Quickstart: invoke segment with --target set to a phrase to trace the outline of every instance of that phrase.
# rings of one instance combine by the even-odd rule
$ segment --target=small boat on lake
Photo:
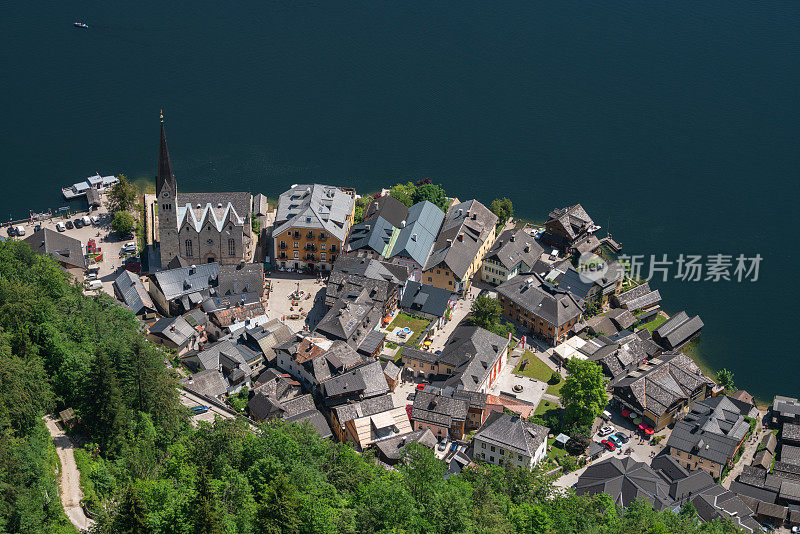
[[[79,183],[74,184],[70,187],[62,188],[62,195],[68,200],[87,195],[90,189],[96,190],[98,192],[105,192],[113,187],[119,180],[115,175],[102,177],[98,174],[96,174]]]
[[[77,21],[72,24],[75,26],[75,27],[87,29],[89,28],[88,24],[83,23],[78,21]]]

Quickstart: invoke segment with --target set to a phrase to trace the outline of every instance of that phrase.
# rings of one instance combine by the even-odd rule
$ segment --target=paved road
[[[73,525],[81,532],[87,531],[94,523],[85,514],[80,504],[83,496],[80,486],[80,473],[74,460],[74,445],[70,438],[60,428],[55,417],[47,414],[44,418],[49,432],[54,442],[61,465],[59,493],[65,513]]]
[[[225,418],[235,418],[236,416],[230,412],[216,406],[210,403],[201,397],[183,389],[179,389],[181,403],[188,407],[202,405],[209,406],[209,410],[203,414],[191,417],[191,422],[196,427],[199,421],[205,421],[213,423],[216,415]],[[256,431],[260,430],[254,424],[248,423],[251,430]]]
[[[742,471],[744,466],[752,463],[758,445],[763,437],[768,431],[763,428],[761,422],[764,414],[760,413],[757,426],[750,438],[743,444],[744,450],[740,459],[729,472],[725,479],[722,482],[722,486],[729,489],[732,481],[735,480]]]

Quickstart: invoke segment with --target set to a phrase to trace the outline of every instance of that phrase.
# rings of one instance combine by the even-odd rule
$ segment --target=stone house
[[[343,252],[346,239],[354,217],[355,203],[352,195],[338,187],[316,184],[297,185],[280,195],[272,234],[277,264],[284,268],[304,269],[311,266],[321,270],[330,270],[337,257]]]
[[[495,285],[504,283],[518,274],[529,272],[543,254],[544,250],[533,237],[522,229],[508,229],[500,234],[484,256],[481,272],[481,279],[485,282]]]
[[[492,412],[478,431],[474,436],[473,441],[474,458],[498,465],[523,467],[529,469],[533,467],[546,456],[547,438],[550,429],[527,421],[517,416],[513,416],[500,412]]]

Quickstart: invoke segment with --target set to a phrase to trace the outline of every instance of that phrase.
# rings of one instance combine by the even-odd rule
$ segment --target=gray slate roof
[[[193,392],[211,397],[219,396],[227,392],[228,383],[220,372],[216,369],[207,369],[194,374],[184,381],[185,387]]]
[[[178,346],[182,346],[192,337],[198,332],[193,328],[182,315],[174,318],[162,318],[156,321],[149,329],[149,333],[166,339]]]
[[[497,360],[499,354],[504,352],[508,344],[508,339],[476,326],[458,326],[447,340],[438,360],[455,367],[453,374],[446,380],[445,385],[459,390],[476,391],[478,387],[485,379],[491,371],[493,363]]]
[[[333,407],[332,410],[336,415],[339,422],[344,425],[346,421],[350,421],[355,419],[380,413],[394,409],[394,404],[390,394],[383,395],[362,400],[358,402]]]
[[[528,276],[516,276],[497,287],[496,291],[513,302],[549,323],[559,327],[577,317],[583,313],[583,305],[570,293],[547,284],[535,273]]]
[[[653,332],[653,340],[669,349],[679,348],[693,337],[698,334],[704,325],[699,316],[689,317],[685,311],[681,311],[670,318]]]
[[[47,228],[44,228],[33,233],[23,240],[30,246],[32,250],[38,254],[48,254],[60,263],[73,267],[86,269],[86,262],[83,252],[82,246],[80,241],[76,239]]]
[[[647,368],[633,371],[619,381],[615,387],[620,388],[629,388],[632,395],[640,405],[640,410],[647,409],[657,416],[664,414],[673,404],[682,399],[686,399],[695,391],[704,384],[713,386],[713,381],[704,375],[692,359],[680,352],[664,352],[659,358],[648,361]]]
[[[291,228],[303,228],[324,230],[334,237],[343,242],[349,230],[349,222],[346,218],[353,212],[354,198],[337,187],[317,184],[301,184],[293,187],[280,195],[276,212],[275,227],[272,235],[277,236]]]
[[[528,457],[532,458],[539,447],[547,438],[550,429],[527,421],[517,416],[513,416],[500,412],[492,412],[473,438],[523,454]]]
[[[398,286],[405,284],[409,277],[408,268],[404,266],[362,257],[347,255],[339,255],[335,261],[326,286],[326,300],[338,299],[349,293],[360,293],[365,289],[370,300],[378,302],[385,302]]]
[[[382,315],[382,309],[371,300],[368,296],[366,288],[353,301],[343,298],[338,300],[324,316],[317,325],[315,331],[330,339],[347,341],[352,347],[357,349],[369,333],[379,326]]]
[[[385,195],[371,201],[364,210],[364,220],[369,220],[379,216],[383,218],[392,225],[397,228],[401,227],[403,221],[408,221],[409,208],[393,197],[389,195]]]
[[[427,448],[432,449],[437,445],[437,440],[430,430],[426,429],[395,436],[374,443],[376,447],[384,457],[390,460],[399,460],[405,447],[412,443],[419,443]]]
[[[667,446],[723,465],[732,458],[736,449],[750,429],[749,424],[744,418],[747,412],[743,414],[738,406],[725,396],[706,399],[694,404],[691,411],[681,420],[676,423],[668,441]]]
[[[244,293],[255,293],[261,297],[264,292],[264,277],[263,268],[260,263],[247,263],[249,264],[223,265],[219,267],[218,284],[215,290],[216,296],[221,296],[238,295]]]
[[[472,263],[478,254],[481,246],[488,239],[498,220],[497,216],[477,200],[469,200],[450,207],[444,220],[441,229],[423,270],[427,270],[443,263],[455,274],[458,279],[463,279]]]
[[[204,264],[161,271],[151,275],[151,279],[155,282],[165,296],[166,300],[170,301],[185,295],[202,294],[206,295],[210,287],[217,281],[221,269],[218,262]]]
[[[390,254],[390,258],[401,256],[412,259],[421,266],[425,266],[432,249],[435,240],[445,216],[441,209],[429,201],[421,201],[409,208],[408,220],[405,227],[401,229]]]
[[[443,317],[447,309],[452,293],[445,289],[439,288],[434,286],[413,281],[406,282],[406,284],[400,304],[400,307],[408,310],[438,317]]]
[[[534,238],[522,229],[509,229],[502,232],[497,238],[492,246],[484,256],[484,260],[492,260],[503,265],[508,271],[512,270],[521,265],[525,265],[529,267],[533,267],[544,251],[543,249]]]
[[[151,311],[156,309],[150,296],[138,275],[127,270],[123,270],[113,282],[114,288],[117,294],[128,308],[136,314],[146,311]]]
[[[411,419],[426,423],[440,425],[446,427],[450,427],[454,421],[465,421],[467,416],[469,402],[464,399],[449,397],[442,394],[434,388],[431,392],[426,390],[418,391],[414,399]]]

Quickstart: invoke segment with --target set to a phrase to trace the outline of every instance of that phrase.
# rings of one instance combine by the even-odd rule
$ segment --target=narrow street
[[[81,532],[86,532],[95,523],[85,515],[81,505],[83,494],[80,487],[80,474],[74,458],[74,444],[59,426],[56,418],[52,415],[45,415],[44,419],[57,451],[61,466],[59,480],[59,492],[63,508],[71,523]]]

